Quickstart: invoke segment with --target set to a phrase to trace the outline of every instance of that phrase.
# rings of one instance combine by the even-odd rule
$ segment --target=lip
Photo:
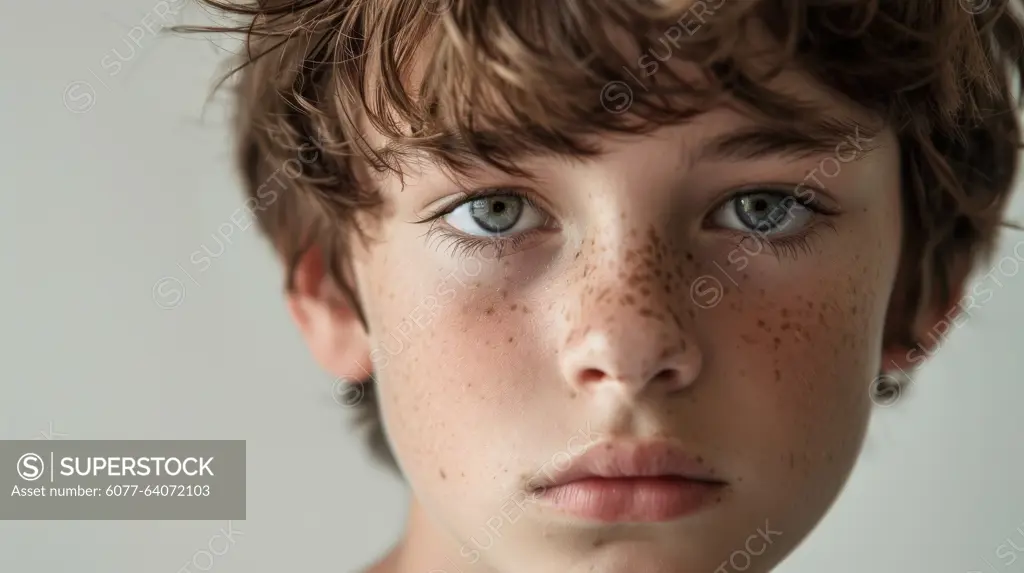
[[[720,497],[728,483],[715,476],[715,472],[706,466],[700,456],[690,456],[680,445],[667,441],[608,441],[594,444],[580,455],[572,459],[569,465],[534,486],[533,493],[538,499],[560,512],[585,520],[609,523],[670,521],[695,513]]]

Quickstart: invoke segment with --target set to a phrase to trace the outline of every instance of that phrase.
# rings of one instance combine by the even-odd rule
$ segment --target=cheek
[[[881,243],[866,245],[851,234],[838,240],[827,252],[844,255],[778,263],[765,261],[775,267],[775,273],[752,267],[748,278],[727,293],[716,316],[716,340],[729,342],[711,346],[718,372],[710,373],[711,379],[722,382],[717,395],[732,412],[728,425],[714,425],[727,435],[731,446],[751,454],[744,470],[768,498],[805,497],[811,507],[830,502],[846,478],[859,452],[871,407],[869,388],[879,366],[882,334],[891,286],[896,270],[896,254]],[[784,280],[772,278],[781,267],[791,271]]]
[[[373,296],[366,300],[371,328],[371,353],[378,382],[381,411],[388,437],[409,480],[422,492],[422,488],[453,487],[467,477],[502,473],[505,460],[487,458],[495,439],[511,443],[510,436],[500,433],[502,412],[515,412],[510,374],[514,365],[508,348],[514,348],[530,310],[520,303],[512,302],[509,288],[496,288],[495,273],[503,273],[503,266],[471,258],[442,268],[432,259],[403,256],[398,250],[383,255],[384,246],[372,257],[374,263],[365,268],[361,283]]]

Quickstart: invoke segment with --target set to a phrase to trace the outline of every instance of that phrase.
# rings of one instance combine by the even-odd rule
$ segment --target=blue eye
[[[738,194],[718,208],[711,218],[715,224],[722,227],[747,232],[754,232],[764,236],[771,236],[796,233],[802,230],[813,218],[814,212],[800,203],[795,196],[787,193],[774,191],[758,191],[748,193]]]
[[[535,207],[523,198],[513,195],[494,194],[489,196],[474,198],[460,204],[443,217],[445,222],[455,229],[468,235],[485,237],[517,234],[536,229],[544,224],[545,218]]]

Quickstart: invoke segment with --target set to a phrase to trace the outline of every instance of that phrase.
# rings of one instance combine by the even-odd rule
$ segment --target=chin
[[[746,536],[738,536],[715,527],[712,522],[678,524],[621,524],[609,526],[568,527],[549,524],[535,524],[543,533],[543,539],[520,540],[515,550],[507,545],[485,557],[494,570],[534,573],[769,573],[790,547],[773,536],[771,545],[748,542]]]
[[[751,573],[769,573],[778,561],[766,555],[748,561],[744,558],[737,558],[731,564],[728,553],[724,558],[707,554],[691,554],[679,553],[677,548],[667,547],[657,547],[644,542],[618,541],[586,553],[573,556],[564,556],[560,563],[535,561],[526,566],[519,564],[508,570],[535,573],[728,573],[736,572]]]

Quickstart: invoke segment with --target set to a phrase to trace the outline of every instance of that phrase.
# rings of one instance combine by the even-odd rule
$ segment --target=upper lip
[[[549,475],[541,475],[535,484],[537,490],[567,484],[575,481],[598,478],[615,479],[669,477],[721,484],[726,483],[716,476],[714,470],[705,465],[701,457],[688,454],[681,445],[668,441],[636,441],[615,440],[594,443],[579,455],[572,457],[569,465]]]

